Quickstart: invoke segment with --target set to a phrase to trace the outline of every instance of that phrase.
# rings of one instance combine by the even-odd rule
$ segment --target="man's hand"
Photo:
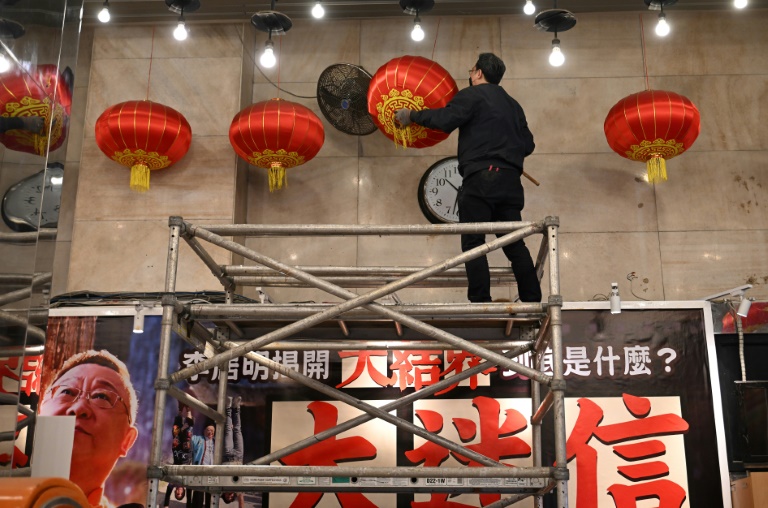
[[[403,127],[409,126],[412,122],[410,118],[411,110],[406,108],[402,109],[396,110],[395,116],[395,120]]]

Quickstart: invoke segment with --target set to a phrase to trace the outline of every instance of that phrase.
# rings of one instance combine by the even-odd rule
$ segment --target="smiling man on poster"
[[[135,424],[138,402],[127,368],[123,362],[107,351],[89,350],[75,355],[64,362],[42,397],[39,414],[45,416],[68,415],[75,416],[75,433],[69,478],[82,489],[92,507],[109,508],[115,506],[104,497],[104,485],[118,460],[126,455],[135,442],[138,434]]]

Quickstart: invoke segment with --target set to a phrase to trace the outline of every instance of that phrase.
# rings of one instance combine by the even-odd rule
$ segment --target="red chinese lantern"
[[[396,124],[394,117],[396,110],[404,108],[419,111],[426,109],[442,108],[451,100],[458,90],[456,83],[447,71],[434,61],[419,56],[404,56],[391,60],[378,69],[372,78],[368,92],[368,109],[379,129],[389,138],[406,147],[423,148],[435,145],[447,138],[449,134],[414,124],[404,128]]]
[[[182,114],[172,108],[147,100],[135,100],[116,104],[106,109],[98,119],[95,125],[96,142],[103,153],[120,164],[131,168],[130,189],[139,192],[146,192],[149,188],[150,171],[166,168],[179,161],[187,152],[190,146],[192,135],[190,125]]]
[[[19,129],[13,129],[0,134],[0,141],[9,149],[44,156],[50,146],[51,151],[60,147],[65,141],[71,107],[71,93],[63,77],[58,71],[57,66],[46,64],[32,67],[29,71],[19,69],[0,74],[0,114],[4,117],[27,117],[36,116],[46,119],[42,133],[37,133]]]
[[[647,90],[624,98],[611,108],[605,120],[604,129],[608,143],[613,150],[620,155],[631,160],[646,162],[647,166],[649,182],[654,183],[667,180],[666,165],[665,160],[677,156],[692,146],[700,131],[700,114],[695,105],[687,98],[673,92],[654,90]]]
[[[229,136],[230,142],[238,156],[255,166],[269,170],[269,192],[282,188],[283,184],[287,184],[286,169],[302,165],[316,156],[324,142],[324,128],[320,119],[309,109],[299,104],[275,98],[257,103],[245,108],[235,116],[230,126]]]

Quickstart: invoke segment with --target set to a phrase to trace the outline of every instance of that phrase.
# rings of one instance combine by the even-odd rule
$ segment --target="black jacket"
[[[487,83],[466,88],[458,92],[444,108],[436,109],[428,109],[410,113],[411,120],[419,125],[449,133],[459,127],[458,157],[460,174],[465,178],[471,174],[490,166],[504,168],[514,168],[522,172],[524,158],[532,153],[535,147],[533,136],[528,127],[523,108],[501,86]]]

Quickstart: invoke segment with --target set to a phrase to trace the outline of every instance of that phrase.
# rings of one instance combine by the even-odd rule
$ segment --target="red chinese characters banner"
[[[613,316],[606,310],[567,310],[563,311],[564,370],[567,383],[566,416],[570,506],[576,508],[725,507],[729,502],[722,419],[712,334],[703,303],[694,308],[629,310]],[[178,387],[214,407],[218,380],[227,375],[229,397],[239,398],[237,422],[244,462],[249,462],[362,414],[359,410],[325,397],[247,358],[234,358],[224,367],[203,371]],[[532,466],[531,405],[527,378],[493,367],[391,414],[510,466]],[[482,360],[463,351],[422,350],[308,351],[290,350],[260,351],[262,356],[378,408],[477,365]],[[98,317],[93,350],[107,350],[124,362],[138,396],[137,439],[130,450],[118,460],[105,485],[104,494],[114,505],[140,501],[146,494],[146,474],[141,474],[149,461],[160,317],[147,317],[143,334],[132,333],[132,318]],[[477,467],[475,461],[380,420],[373,420],[281,458],[283,465],[370,467]],[[445,493],[395,494],[366,491],[333,493],[245,492],[243,507],[298,508],[470,508],[490,504],[502,496],[493,493],[450,495]],[[163,461],[175,461],[176,428],[202,438],[211,420],[197,412],[181,413],[175,400],[169,398],[165,419]],[[175,336],[171,346],[172,370],[198,363],[206,357]],[[161,481],[160,497],[168,493],[169,507],[186,506],[187,494]],[[551,422],[544,419],[543,464],[554,463]],[[8,377],[28,377],[32,391],[39,376],[19,365],[7,365]],[[543,370],[551,372],[551,351],[543,357]],[[460,334],[468,338],[488,331],[467,329]],[[530,366],[530,357],[522,356],[517,360]],[[241,506],[237,499],[219,506]],[[534,507],[530,500],[516,506]]]

